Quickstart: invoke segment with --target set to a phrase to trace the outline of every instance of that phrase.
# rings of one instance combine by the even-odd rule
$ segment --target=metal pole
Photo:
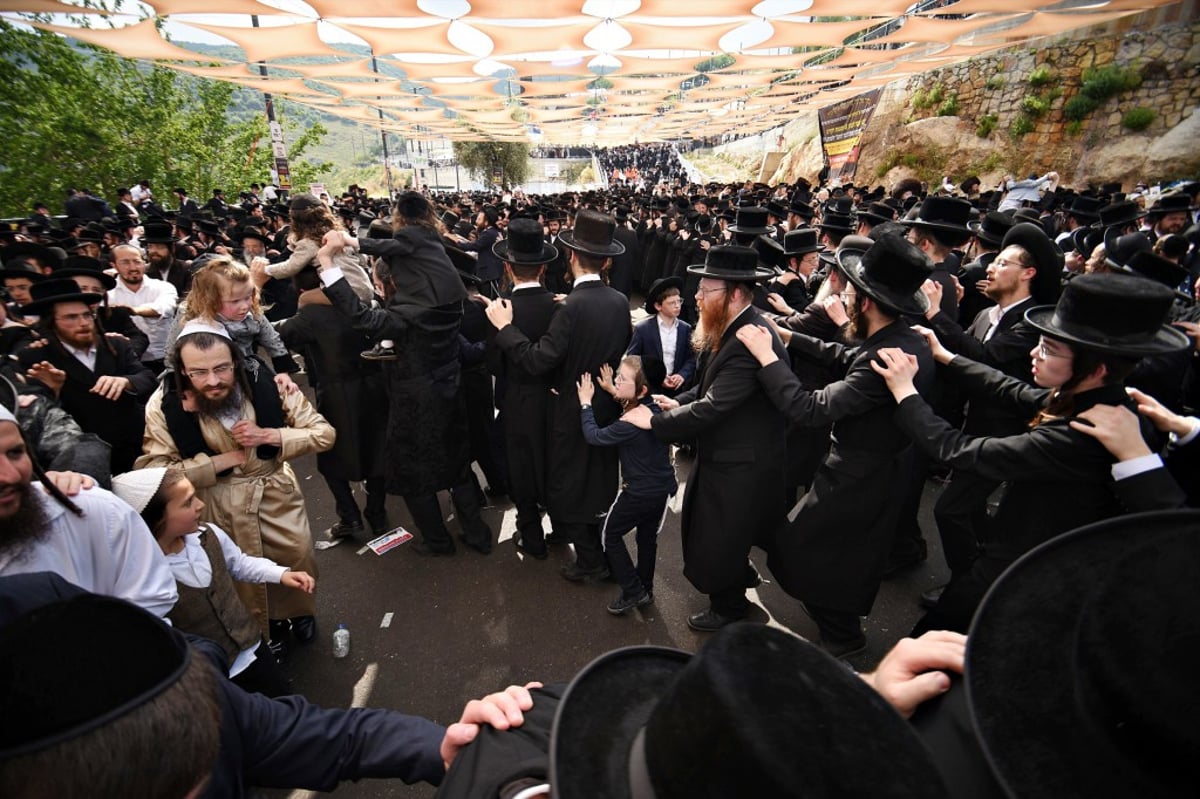
[[[393,179],[390,167],[387,139],[387,132],[383,129],[384,115],[382,109],[377,109],[378,114],[381,124],[381,132],[382,149],[385,173],[385,177],[389,198],[393,196]],[[372,53],[371,60],[372,69],[374,73],[378,74],[377,62],[374,53]]]
[[[286,146],[283,137],[281,126],[277,123],[273,104],[272,95],[268,92],[263,92],[272,146],[273,166],[271,171],[273,180],[282,192],[289,192],[292,188]],[[260,76],[268,77],[268,71],[264,62],[260,61],[258,64]],[[256,28],[260,27],[257,15],[251,15],[252,26]]]

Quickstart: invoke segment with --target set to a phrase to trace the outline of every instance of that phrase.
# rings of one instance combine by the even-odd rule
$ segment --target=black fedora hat
[[[105,231],[104,227],[97,223],[93,222],[87,224],[79,234],[78,238],[81,243],[103,243]]]
[[[968,223],[968,227],[979,241],[990,248],[997,249],[1001,246],[1004,236],[1015,224],[1014,217],[1007,213],[996,211],[988,211],[981,220],[973,220]]]
[[[556,710],[549,746],[550,782],[558,799],[655,796],[659,799],[750,796],[779,798],[853,796],[894,797],[934,797],[946,795],[927,750],[907,723],[861,679],[817,647],[783,631],[756,624],[735,624],[722,629],[694,656],[678,650],[649,646],[630,647],[607,653],[586,666],[567,687]]]
[[[1193,509],[1124,515],[1062,534],[1026,553],[993,584],[975,615],[966,646],[965,680],[971,720],[989,764],[1008,796],[1063,799],[1104,796],[1157,797],[1193,795],[1200,780],[1200,726],[1195,723],[1195,709],[1200,703],[1193,658],[1200,635],[1200,584],[1194,579],[1200,564],[1200,511]]]
[[[1025,315],[1026,321],[1050,337],[1103,353],[1136,358],[1179,351],[1190,347],[1190,341],[1185,334],[1168,324],[1175,295],[1171,290],[1152,281],[1117,273],[1081,275],[1067,283],[1056,306],[1043,305],[1030,308]]]
[[[1103,243],[1103,230],[1099,228],[1088,228],[1082,227],[1076,229],[1071,235],[1074,240],[1075,246],[1075,250],[1085,259],[1089,258],[1097,246]]]
[[[615,218],[586,208],[577,214],[574,227],[561,233],[559,239],[566,247],[598,257],[612,257],[626,252],[622,242],[612,240],[616,225]]]
[[[853,232],[854,228],[854,222],[853,217],[847,214],[838,213],[830,210],[825,212],[818,227],[822,230],[828,230],[848,234]]]
[[[40,316],[52,309],[54,305],[67,302],[80,302],[90,305],[97,304],[103,299],[103,295],[89,292],[82,292],[72,278],[55,278],[35,283],[31,288],[31,302],[21,308],[24,314]]]
[[[1061,250],[1049,237],[1041,226],[1026,222],[1014,225],[1005,235],[1001,243],[1001,250],[1011,246],[1018,246],[1030,255],[1035,265],[1036,274],[1030,286],[1031,294],[1036,302],[1046,304],[1055,302],[1059,296],[1065,259]]]
[[[971,233],[967,225],[972,215],[972,206],[968,201],[951,197],[930,195],[922,202],[916,218],[909,220],[901,220],[902,224],[930,229],[936,233],[947,234],[959,240],[965,240]]]
[[[1153,281],[1174,291],[1177,298],[1190,302],[1194,301],[1190,295],[1178,290],[1181,285],[1189,278],[1189,271],[1177,263],[1151,251],[1141,251],[1134,254],[1128,261],[1124,267],[1127,272]]]
[[[752,247],[737,245],[719,245],[710,248],[707,252],[705,262],[688,266],[688,273],[707,278],[741,282],[758,282],[774,277],[774,271],[760,266],[758,251]]]
[[[781,200],[773,199],[768,202],[766,207],[768,214],[779,219],[785,219],[788,214],[788,206],[784,204]]]
[[[865,210],[859,210],[857,213],[858,218],[867,220],[872,224],[879,224],[896,220],[896,209],[887,203],[879,202],[870,202]]]
[[[1086,195],[1077,195],[1066,211],[1068,215],[1073,216],[1085,224],[1091,224],[1099,220],[1099,214],[1101,203],[1098,197]]]
[[[8,255],[3,268],[0,271],[0,281],[12,278],[24,278],[36,283],[46,280],[49,276],[40,271],[34,266],[25,261],[18,260],[16,255]]]
[[[783,255],[788,256],[801,256],[813,252],[821,251],[825,248],[818,241],[818,230],[811,228],[804,227],[788,231],[785,235],[783,245]]]
[[[1162,195],[1148,210],[1149,215],[1156,217],[1171,213],[1196,211],[1198,209],[1191,204],[1190,196],[1181,192],[1173,192]]]
[[[784,257],[783,245],[770,235],[760,235],[754,239],[751,245],[757,252],[760,262],[765,266],[773,270],[783,265]]]
[[[107,291],[115,288],[117,281],[114,277],[104,272],[104,265],[99,259],[83,256],[70,256],[66,261],[63,267],[54,271],[52,275],[54,279],[81,277],[89,277],[100,281]]]
[[[1138,252],[1147,252],[1152,250],[1153,246],[1148,237],[1140,232],[1127,233],[1122,235],[1120,226],[1105,229],[1103,238],[1106,260],[1108,266],[1115,269],[1124,270],[1130,259]]]
[[[45,268],[55,268],[60,262],[60,257],[49,247],[31,242],[17,242],[0,250],[0,258],[6,265],[19,259],[34,259]]]
[[[729,231],[736,234],[757,235],[774,232],[775,227],[767,224],[768,216],[768,209],[758,206],[748,206],[737,209],[734,223],[728,227]]]
[[[849,235],[842,239],[835,253],[823,251],[820,257],[822,261],[838,268],[843,272],[847,272],[858,267],[863,255],[874,245],[875,240],[867,236]]]
[[[655,280],[650,287],[646,294],[646,299],[643,307],[646,312],[652,316],[657,314],[657,309],[655,306],[661,299],[662,294],[668,290],[673,288],[682,292],[684,283],[682,277],[670,276]]]
[[[239,234],[239,241],[243,242],[248,239],[259,241],[268,246],[274,243],[273,238],[257,227],[253,226],[247,226],[242,228]]]
[[[920,288],[933,271],[929,258],[915,245],[897,234],[882,236],[866,250],[856,264],[851,264],[848,259],[839,259],[839,265],[852,283],[870,297],[888,308],[903,314],[922,316],[929,307],[929,302]]]
[[[495,242],[492,247],[492,252],[501,260],[519,265],[536,265],[548,263],[558,258],[558,249],[544,240],[542,224],[533,219],[519,218],[511,221],[507,229],[506,238]]]
[[[228,241],[228,240],[222,229],[220,224],[212,220],[200,219],[195,223],[198,230],[211,237],[223,241]]]
[[[1119,201],[1103,207],[1099,211],[1099,220],[1097,224],[1101,227],[1124,226],[1132,224],[1146,215],[1146,211],[1134,201]]]

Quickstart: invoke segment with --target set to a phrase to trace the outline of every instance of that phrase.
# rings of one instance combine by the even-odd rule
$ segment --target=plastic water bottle
[[[343,658],[348,655],[350,647],[350,634],[345,624],[339,624],[333,635],[333,654],[335,658]]]

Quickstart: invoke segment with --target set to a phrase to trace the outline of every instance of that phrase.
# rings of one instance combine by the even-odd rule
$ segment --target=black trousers
[[[601,544],[600,524],[557,521],[552,519],[553,532],[564,536],[575,547],[576,561],[579,568],[589,570],[597,570],[605,567],[606,563],[605,553]]]
[[[822,640],[829,642],[839,643],[860,640],[864,635],[861,625],[861,619],[856,613],[819,607],[806,602],[804,608],[817,624]]]
[[[462,530],[462,538],[473,547],[483,550],[490,550],[493,542],[491,528],[481,519],[481,505],[477,487],[471,477],[465,476],[451,490],[451,496]],[[415,524],[427,545],[432,549],[444,552],[453,552],[456,546],[446,527],[436,493],[420,495],[407,495],[403,497]]]
[[[1012,564],[1013,560],[982,556],[976,559],[965,573],[954,576],[944,590],[936,606],[930,610],[916,623],[910,635],[916,637],[930,630],[948,630],[963,633],[967,633],[975,612],[991,585]]]
[[[323,476],[335,500],[335,510],[340,521],[349,524],[362,523],[362,516],[349,481]],[[367,498],[365,512],[368,517],[382,516],[386,512],[385,507],[386,496],[383,476],[368,477],[364,482]],[[374,531],[380,533],[385,531]]]
[[[946,562],[953,575],[959,575],[965,572],[979,555],[980,544],[985,543],[981,538],[988,522],[987,509],[987,499],[999,485],[997,481],[982,478],[969,472],[955,471],[951,480],[936,502],[934,514]]]
[[[657,538],[664,519],[669,495],[663,494],[636,495],[622,489],[610,510],[601,529],[602,542],[610,570],[621,587],[623,598],[634,598],[646,593],[652,593],[657,549]],[[623,537],[635,528],[638,556],[635,568]]]
[[[268,645],[264,639],[255,650],[255,659],[249,666],[230,680],[249,693],[259,693],[272,698],[293,694],[289,680],[285,677]]]

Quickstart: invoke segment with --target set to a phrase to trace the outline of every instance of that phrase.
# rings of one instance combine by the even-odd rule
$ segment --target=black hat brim
[[[1089,336],[1086,330],[1064,328],[1055,318],[1056,305],[1040,305],[1029,309],[1025,314],[1025,320],[1036,329],[1049,336],[1088,349],[1118,356],[1141,357],[1177,352],[1191,347],[1191,341],[1182,331],[1165,325],[1159,326],[1152,337],[1134,341]]]
[[[111,290],[115,288],[117,283],[116,278],[103,272],[99,272],[94,270],[65,268],[54,271],[51,277],[56,279],[61,278],[87,277],[99,280],[106,290]]]
[[[897,220],[904,225],[925,228],[937,231],[962,235],[973,235],[973,231],[966,225],[955,225],[946,223],[927,221],[918,218],[910,220]]]
[[[554,261],[558,258],[559,252],[555,246],[547,242],[542,242],[541,250],[537,253],[523,252],[515,252],[511,249],[510,240],[504,239],[494,243],[492,247],[492,253],[503,261],[518,265],[543,265]]]
[[[42,316],[56,305],[71,302],[81,302],[88,305],[98,304],[104,299],[103,295],[89,292],[77,292],[75,293],[59,295],[31,302],[20,309],[23,314],[27,315]]]
[[[993,771],[1010,796],[1094,796],[1099,794],[1075,782],[1079,774],[1088,773],[1092,781],[1119,796],[1124,778],[1115,771],[1117,764],[1091,751],[1086,762],[1071,763],[1064,760],[1063,750],[1079,740],[1080,730],[1098,723],[1095,719],[1080,717],[1076,702],[1080,676],[1076,648],[1076,624],[1091,596],[1091,587],[1108,577],[1114,563],[1139,543],[1149,546],[1166,546],[1195,535],[1200,525],[1200,511],[1192,509],[1127,515],[1089,525],[1058,536],[1026,553],[1004,572],[987,593],[975,615],[967,639],[965,678],[970,714],[980,744]]]
[[[654,306],[659,300],[664,292],[672,288],[679,289],[682,293],[684,282],[681,277],[672,276],[656,280],[647,291],[644,309],[649,315],[657,315],[657,310]]]
[[[562,232],[559,236],[558,241],[568,248],[591,255],[602,257],[613,257],[625,253],[625,247],[621,242],[614,240],[607,245],[590,242],[580,242],[576,240],[573,229]]]
[[[731,233],[749,235],[757,235],[772,234],[777,230],[775,226],[768,225],[755,227],[739,226],[734,224],[728,226],[727,230]]]
[[[861,258],[855,263],[839,258],[838,265],[854,285],[872,299],[899,313],[913,316],[922,317],[930,306],[928,299],[920,289],[910,295],[900,295],[869,282],[865,276],[865,271],[861,264]]]
[[[756,266],[753,272],[734,270],[725,270],[711,267],[705,264],[694,264],[687,267],[687,273],[706,278],[737,282],[760,282],[768,280],[777,274],[774,270],[760,266]]]

